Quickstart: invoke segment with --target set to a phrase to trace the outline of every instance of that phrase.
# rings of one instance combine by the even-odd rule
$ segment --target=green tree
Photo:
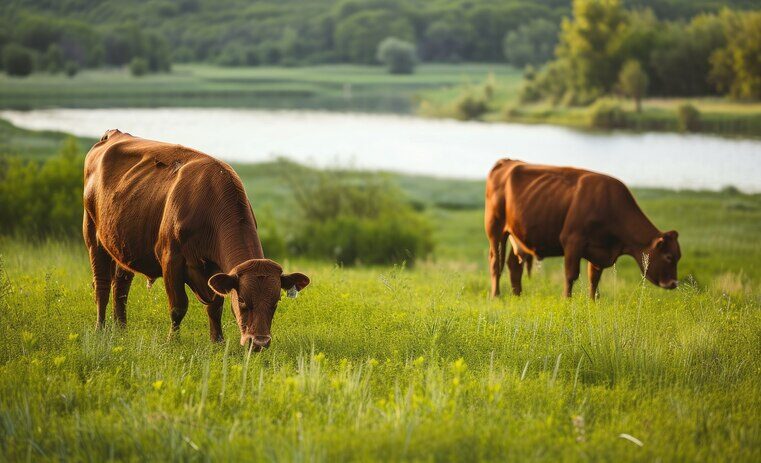
[[[737,13],[729,10],[724,10],[721,15],[727,40],[726,47],[716,50],[710,58],[711,68],[710,79],[720,91],[727,92],[736,98],[761,99],[761,11]]]
[[[572,102],[581,102],[609,92],[616,83],[620,62],[618,51],[619,39],[627,26],[627,17],[619,0],[573,0],[573,19],[563,19],[558,54],[559,59],[568,61],[570,73],[568,77],[571,89],[577,94],[572,97]]]
[[[646,95],[649,79],[638,60],[630,60],[625,63],[620,72],[619,77],[619,86],[624,94],[634,99],[636,106],[636,111],[641,113],[641,100]]]
[[[64,58],[63,51],[60,45],[54,43],[49,46],[46,52],[43,57],[44,66],[47,71],[54,74],[59,72],[64,69]]]
[[[34,55],[32,50],[17,44],[12,43],[3,47],[3,67],[8,75],[22,77],[30,75],[34,69]]]
[[[394,37],[390,37],[383,40],[378,46],[376,57],[379,61],[387,66],[390,73],[395,74],[410,74],[414,72],[415,65],[417,62],[417,56],[415,47],[412,43],[401,40]]]
[[[144,75],[148,72],[148,62],[144,58],[138,57],[134,57],[130,63],[130,73],[135,77],[140,77]]]
[[[516,66],[522,67],[530,64],[537,65],[542,64],[552,59],[557,42],[558,32],[558,26],[554,23],[545,19],[537,19],[505,35],[503,46],[504,55],[508,62]]]
[[[413,26],[407,18],[399,16],[389,11],[376,10],[358,12],[352,15],[338,23],[335,32],[335,43],[340,56],[343,60],[358,63],[371,64],[375,62],[378,43],[388,36],[397,37],[402,40],[414,40],[415,36]]]

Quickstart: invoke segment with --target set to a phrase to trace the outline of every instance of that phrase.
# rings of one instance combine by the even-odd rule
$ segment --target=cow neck
[[[218,229],[216,234],[217,238],[216,248],[218,255],[216,260],[221,270],[226,273],[230,273],[236,266],[246,261],[253,259],[260,259],[264,258],[262,247],[257,232],[256,227],[246,221],[243,222],[237,221],[225,221]]]
[[[626,235],[624,253],[631,255],[638,263],[641,269],[643,269],[642,255],[648,251],[653,242],[661,233],[640,209],[637,204],[636,209],[631,212],[624,223],[623,229]]]

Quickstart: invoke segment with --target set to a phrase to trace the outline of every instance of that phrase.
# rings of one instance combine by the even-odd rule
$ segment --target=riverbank
[[[492,64],[420,64],[413,75],[391,75],[382,66],[342,65],[327,65],[303,67],[220,67],[201,64],[183,64],[174,66],[171,73],[146,75],[138,78],[131,76],[126,69],[108,69],[86,70],[72,78],[59,75],[37,74],[21,79],[0,74],[0,109],[33,109],[57,107],[78,108],[140,107],[209,107],[289,109],[323,109],[327,110],[398,113],[413,113],[415,95],[422,90],[479,82],[490,72],[503,79],[520,73],[508,65]]]
[[[522,104],[519,99],[522,78],[515,74],[508,76],[489,76],[482,83],[423,90],[418,96],[418,113],[425,117],[450,118],[491,122],[506,122],[530,124],[549,124],[596,131],[625,130],[640,132],[653,132],[702,133],[736,137],[761,138],[761,102],[740,102],[718,97],[684,98],[649,98],[642,101],[642,112],[636,112],[634,102],[627,99],[611,98],[586,107],[568,107],[546,103]],[[684,108],[688,106],[694,109],[690,114],[684,114]]]

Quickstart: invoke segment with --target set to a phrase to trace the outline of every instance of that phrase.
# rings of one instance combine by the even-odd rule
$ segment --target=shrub
[[[417,61],[417,56],[415,47],[412,43],[401,40],[394,37],[388,37],[381,42],[378,46],[376,57],[378,61],[386,65],[391,74],[412,74]]]
[[[413,264],[417,258],[424,257],[433,250],[430,228],[421,214],[415,212],[399,191],[386,182],[377,178],[363,177],[347,172],[328,172],[314,175],[306,181],[303,177],[290,179],[299,211],[299,225],[297,234],[289,242],[293,252],[315,258],[329,259],[343,265],[370,264]]]
[[[72,137],[65,141],[59,153],[42,163],[31,161],[24,161],[18,158],[0,158],[0,229],[0,233],[8,235],[20,235],[39,238],[51,235],[61,236],[75,236],[81,234],[82,218],[82,178],[83,160],[76,139]]]
[[[130,72],[133,76],[138,77],[145,75],[148,71],[148,62],[144,58],[136,57],[131,60],[129,68],[130,68]]]
[[[17,76],[22,77],[30,75],[34,69],[34,55],[33,51],[25,47],[15,44],[9,44],[3,48],[3,67],[9,76]]]
[[[460,96],[455,102],[454,111],[456,117],[461,120],[471,120],[479,118],[488,111],[488,106],[486,98],[472,91],[468,91]]]
[[[74,61],[68,61],[65,65],[65,66],[64,70],[66,75],[71,78],[75,76],[79,71],[79,65]]]
[[[681,104],[677,109],[677,122],[679,130],[683,132],[696,132],[700,130],[701,125],[700,114],[699,110],[689,103]]]
[[[613,101],[603,99],[599,99],[595,104],[590,107],[588,114],[588,122],[590,127],[595,128],[604,129],[625,128],[627,125],[627,119],[626,114],[619,104]]]

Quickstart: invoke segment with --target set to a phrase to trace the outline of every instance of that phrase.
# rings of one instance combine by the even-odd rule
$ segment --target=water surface
[[[712,136],[657,133],[634,134],[626,133],[599,134],[552,126],[423,119],[410,116],[327,112],[238,109],[173,108],[169,109],[56,109],[27,111],[1,111],[0,116],[23,128],[60,130],[82,136],[100,137],[106,129],[117,128],[137,136],[187,145],[231,162],[259,162],[283,156],[304,164],[322,167],[338,165],[449,177],[483,179],[497,158],[507,157],[538,163],[583,167],[616,176],[631,186],[660,187],[682,189],[719,189],[730,185],[748,192],[761,192],[761,141],[730,139]]]

